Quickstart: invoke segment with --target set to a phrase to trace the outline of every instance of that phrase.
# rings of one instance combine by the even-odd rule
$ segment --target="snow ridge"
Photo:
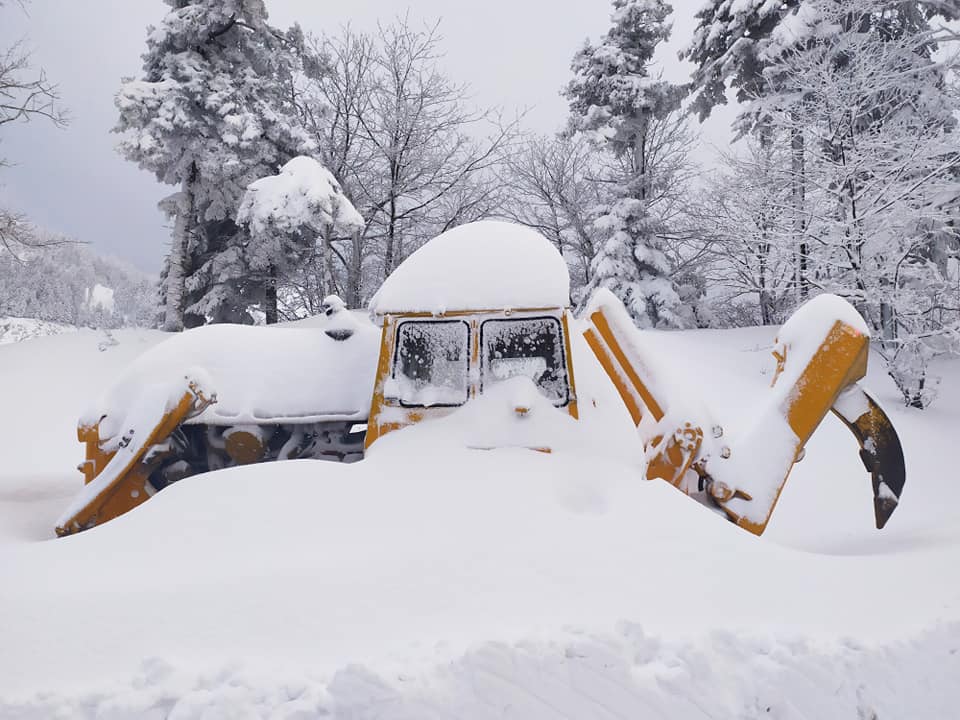
[[[550,642],[535,640],[513,644],[487,642],[451,661],[418,673],[387,672],[352,663],[322,678],[305,671],[303,677],[281,680],[251,674],[239,663],[196,675],[158,657],[144,661],[137,672],[122,684],[74,694],[40,693],[20,699],[0,698],[0,716],[13,720],[40,717],[116,720],[133,717],[192,719],[215,717],[274,718],[290,720],[324,717],[357,720],[429,720],[434,718],[554,720],[563,718],[704,720],[726,718],[789,720],[820,720],[827,717],[870,719],[893,717],[951,718],[958,697],[929,692],[930,687],[949,688],[960,672],[960,624],[938,626],[909,642],[866,648],[849,641],[826,648],[798,640],[745,637],[719,632],[695,641],[668,641],[647,635],[640,625],[622,622],[609,634],[589,634],[571,628],[564,639]],[[924,683],[901,682],[909,673],[926,678]]]

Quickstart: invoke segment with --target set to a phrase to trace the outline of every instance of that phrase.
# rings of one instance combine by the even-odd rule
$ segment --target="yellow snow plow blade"
[[[681,415],[674,418],[662,388],[643,356],[642,339],[619,300],[607,293],[594,303],[585,337],[638,426],[652,419],[657,430],[647,433],[647,478],[663,478],[689,495],[719,506],[731,521],[759,536],[765,529],[793,464],[803,457],[804,446],[829,410],[837,414],[860,442],[862,460],[872,476],[877,527],[883,527],[897,505],[905,477],[902,448],[894,428],[880,406],[856,382],[865,375],[870,337],[852,307],[830,295],[808,302],[782,327],[774,354],[778,364],[770,395],[750,415],[750,425],[738,433],[726,433],[720,425],[712,425],[712,437],[705,443],[699,423]]]
[[[215,401],[215,395],[209,400],[195,382],[187,381],[182,394],[171,399],[168,393],[159,397],[146,394],[145,401],[131,415],[133,419],[113,451],[103,451],[98,425],[78,427],[78,438],[86,444],[87,459],[79,467],[84,474],[86,486],[59,520],[55,529],[58,536],[68,535],[108,521],[145,502],[155,492],[147,481],[152,468],[143,461],[147,451],[162,443],[185,419]]]

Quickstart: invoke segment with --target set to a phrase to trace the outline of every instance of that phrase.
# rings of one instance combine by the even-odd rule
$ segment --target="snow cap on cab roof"
[[[379,315],[413,312],[441,313],[462,310],[507,309],[562,307],[569,305],[569,273],[563,257],[547,239],[532,229],[512,223],[495,221],[478,221],[453,228],[428,242],[412,254],[390,275],[370,302],[370,312]]]

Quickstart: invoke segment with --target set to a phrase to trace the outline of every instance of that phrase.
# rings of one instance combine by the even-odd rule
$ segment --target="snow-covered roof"
[[[549,241],[534,230],[515,224],[496,221],[480,221],[456,227],[431,240],[408,257],[387,279],[371,301],[369,310],[376,315],[409,312],[431,312],[439,314],[446,311],[515,308],[563,307],[569,304],[569,273],[563,257]]]
[[[173,336],[140,356],[105,394],[85,412],[80,421],[88,425],[107,415],[100,427],[101,440],[120,432],[132,400],[158,384],[176,388],[186,373],[203,378],[206,393],[216,392],[219,400],[189,422],[222,425],[257,423],[306,423],[324,420],[364,420],[368,415],[381,334],[373,325],[349,312],[339,312],[322,320],[317,328],[254,327],[235,325],[215,325],[198,328]],[[336,340],[325,332],[350,328],[354,333],[346,340]]]

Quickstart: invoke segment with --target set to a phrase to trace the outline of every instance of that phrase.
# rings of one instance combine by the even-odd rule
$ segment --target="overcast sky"
[[[159,0],[32,0],[24,14],[13,2],[0,9],[0,49],[26,36],[36,61],[58,85],[72,118],[69,128],[58,131],[44,121],[5,127],[0,139],[0,154],[17,165],[0,170],[0,202],[25,212],[40,225],[93,244],[99,252],[126,259],[147,272],[157,273],[170,235],[156,202],[174,189],[157,184],[152,175],[121,159],[114,149],[117,137],[109,132],[116,120],[113,98],[122,77],[139,74],[147,24],[157,24],[169,6]],[[477,106],[501,106],[508,114],[526,107],[525,127],[550,133],[562,125],[567,106],[558,91],[569,79],[569,59],[587,37],[598,38],[608,27],[610,4],[605,0],[584,0],[558,3],[554,0],[418,0],[407,5],[383,0],[266,0],[273,24],[284,27],[298,21],[307,31],[333,31],[348,22],[360,30],[375,28],[377,19],[388,19],[409,9],[411,20],[441,21],[445,69],[451,77],[470,86]],[[690,68],[676,60],[676,50],[688,41],[701,0],[674,0],[674,40],[658,55],[665,78],[680,81],[688,79]],[[728,109],[707,123],[704,140],[712,146],[725,143],[731,114]]]

